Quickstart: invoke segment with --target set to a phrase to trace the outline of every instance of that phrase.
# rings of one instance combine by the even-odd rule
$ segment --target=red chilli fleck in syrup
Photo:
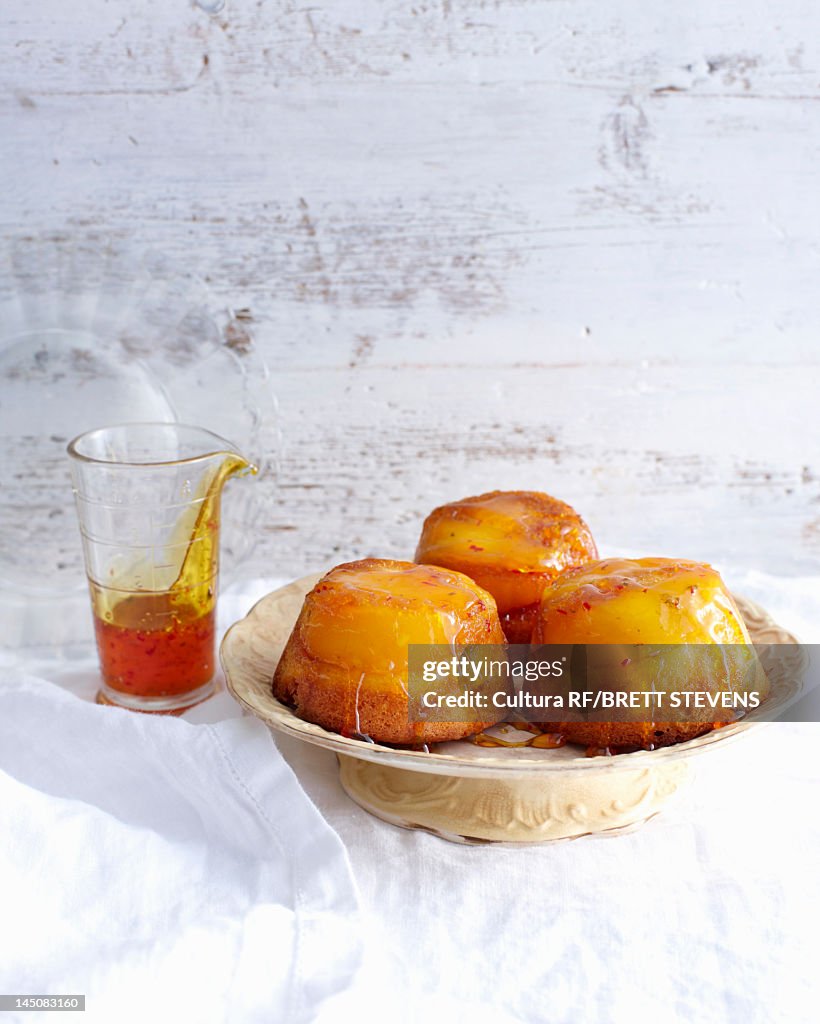
[[[168,594],[130,597],[115,607],[112,623],[94,615],[96,637],[104,682],[113,690],[137,696],[151,697],[170,696],[186,693],[205,685],[212,679],[215,671],[215,609],[213,605],[201,615],[191,607],[174,608]],[[125,614],[118,614],[126,605]]]

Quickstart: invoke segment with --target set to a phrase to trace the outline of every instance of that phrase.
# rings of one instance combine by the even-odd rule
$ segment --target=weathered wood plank
[[[746,395],[747,403],[726,402],[727,375],[704,368],[600,368],[532,369],[498,369],[491,378],[484,369],[394,371],[363,368],[337,374],[283,375],[279,381],[284,441],[279,478],[259,481],[271,496],[260,519],[261,551],[272,572],[321,566],[339,558],[381,553],[399,557],[412,556],[423,516],[440,502],[494,487],[529,487],[546,490],[574,503],[588,519],[603,548],[743,563],[788,575],[816,563],[820,554],[820,480],[816,462],[806,463],[806,433],[816,421],[801,423],[798,410],[809,408],[816,385],[808,376],[797,382],[791,369],[749,368],[731,370],[731,388]]]

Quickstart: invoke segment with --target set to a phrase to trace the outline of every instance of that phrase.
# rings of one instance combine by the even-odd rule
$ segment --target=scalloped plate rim
[[[691,740],[652,751],[642,750],[606,757],[587,757],[579,747],[579,755],[552,760],[546,751],[543,758],[516,764],[512,757],[500,758],[490,753],[493,748],[481,748],[471,743],[471,757],[393,747],[342,736],[298,717],[293,710],[268,693],[264,707],[248,698],[247,689],[237,684],[232,646],[244,631],[253,632],[262,618],[266,605],[282,600],[284,592],[294,587],[318,580],[324,573],[314,573],[290,582],[259,599],[245,616],[228,629],[220,646],[220,657],[229,691],[242,707],[273,729],[341,755],[420,772],[477,776],[527,775],[570,770],[608,771],[633,770],[656,765],[660,762],[691,756],[744,735],[756,723],[738,722],[710,732]],[[738,601],[773,625],[777,625],[765,609],[749,599],[735,596]],[[275,664],[269,667],[271,678]],[[469,743],[469,739],[454,742]]]

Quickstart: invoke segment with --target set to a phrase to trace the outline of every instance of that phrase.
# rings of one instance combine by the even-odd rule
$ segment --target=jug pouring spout
[[[212,573],[216,575],[222,492],[226,483],[233,476],[256,475],[258,468],[232,447],[207,455],[205,464],[192,493],[189,507],[182,511],[174,529],[172,546],[177,552],[184,551],[178,574],[172,586],[172,590],[181,592],[196,585]]]

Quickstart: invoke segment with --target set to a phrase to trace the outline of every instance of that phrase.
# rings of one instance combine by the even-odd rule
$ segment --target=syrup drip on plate
[[[565,745],[566,741],[562,734],[541,732],[531,725],[522,723],[521,727],[508,724],[493,727],[493,732],[483,732],[469,738],[470,743],[487,748],[497,748],[501,747],[512,748],[533,747],[543,749],[556,749]],[[517,733],[519,737],[522,732],[532,733],[528,739],[513,738]]]

